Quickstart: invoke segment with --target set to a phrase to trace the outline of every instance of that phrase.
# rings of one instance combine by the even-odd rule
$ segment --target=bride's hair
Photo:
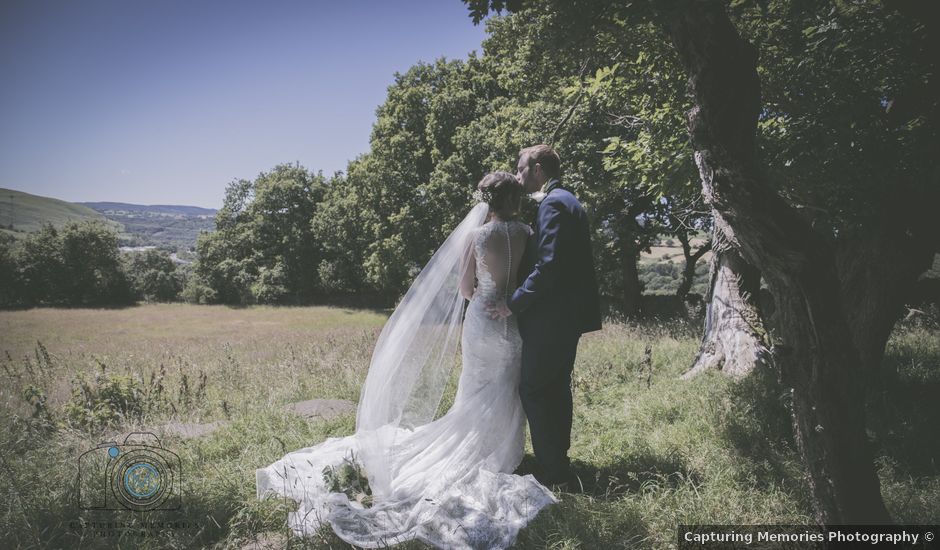
[[[502,171],[497,171],[488,174],[479,182],[478,188],[484,199],[489,205],[490,211],[502,216],[512,215],[519,210],[523,187],[521,183],[512,174]]]

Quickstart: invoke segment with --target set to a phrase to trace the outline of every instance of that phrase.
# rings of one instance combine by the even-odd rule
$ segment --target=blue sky
[[[0,0],[0,182],[0,186],[71,201],[117,201],[150,204],[183,204],[219,208],[226,184],[237,177],[250,179],[281,162],[295,162],[328,175],[345,168],[347,161],[368,150],[368,140],[375,113],[397,71],[401,73],[420,60],[465,58],[471,50],[481,51],[484,27],[473,25],[461,0],[314,1],[156,0]]]

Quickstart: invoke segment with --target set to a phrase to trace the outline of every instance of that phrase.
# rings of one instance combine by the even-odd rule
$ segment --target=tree
[[[349,175],[338,173],[327,182],[323,201],[311,221],[311,230],[320,243],[322,256],[317,272],[323,291],[329,293],[348,293],[361,292],[367,288],[363,264],[369,237],[368,227],[374,223],[370,218],[372,213],[363,212],[360,206],[365,201],[360,197],[364,190],[358,184],[365,177],[359,173],[366,158],[362,157],[349,163]]]
[[[111,227],[98,221],[68,222],[61,230],[47,223],[37,232],[26,237],[16,251],[14,258],[19,276],[20,301],[28,305],[48,304],[57,305],[118,305],[130,303],[133,299],[131,287],[120,261],[117,235]]]
[[[17,305],[21,300],[17,267],[14,254],[14,248],[16,240],[13,236],[6,233],[0,233],[0,307],[7,307]]]
[[[863,388],[851,371],[859,359],[839,299],[839,283],[833,253],[829,245],[768,185],[757,158],[756,133],[761,101],[756,49],[739,35],[720,2],[682,2],[662,13],[664,25],[687,71],[694,106],[689,114],[689,130],[706,198],[716,212],[715,229],[748,261],[762,270],[777,300],[779,336],[775,358],[785,383],[792,388],[796,439],[808,471],[818,520],[824,524],[888,522],[865,433]]]
[[[681,282],[676,292],[677,297],[684,301],[693,287],[696,270],[696,266],[699,260],[712,249],[712,240],[708,239],[693,252],[690,231],[699,228],[705,229],[706,224],[710,225],[711,217],[700,213],[694,213],[681,218],[675,214],[670,215],[672,231],[680,242],[683,253],[684,263]],[[669,240],[666,245],[670,245]]]
[[[320,288],[317,272],[321,259],[321,246],[312,229],[311,222],[324,195],[325,181],[321,174],[316,176],[297,164],[283,164],[266,173],[261,173],[254,181],[240,180],[232,182],[227,189],[224,202],[216,217],[216,231],[202,234],[197,239],[197,261],[186,293],[189,300],[244,304],[253,303],[305,303],[312,300]]]
[[[118,248],[118,237],[114,229],[100,222],[94,221],[79,223],[67,223],[61,231],[61,256],[65,271],[64,292],[70,304],[96,305],[111,304],[125,304],[133,301],[131,286],[122,265]]]
[[[765,67],[760,73],[765,93],[764,112],[759,123],[759,141],[776,145],[761,147],[771,176],[776,184],[835,248],[842,297],[854,341],[859,351],[865,377],[877,383],[885,345],[914,281],[928,268],[938,247],[935,237],[938,231],[934,210],[940,199],[940,175],[932,158],[940,147],[938,136],[938,88],[937,69],[940,11],[934,2],[867,2],[851,3],[768,3],[769,17],[756,17],[753,10],[745,10],[738,16],[739,26],[750,36],[760,36]]]
[[[559,20],[584,22],[599,29],[618,21],[650,21],[663,30],[676,52],[691,95],[688,129],[705,199],[715,212],[715,232],[748,264],[760,270],[775,298],[774,360],[784,384],[792,390],[792,409],[798,447],[804,460],[818,520],[825,523],[881,522],[887,520],[865,435],[864,404],[865,377],[856,372],[859,361],[873,365],[892,326],[902,292],[928,265],[937,248],[938,220],[929,213],[940,188],[929,152],[938,150],[937,94],[914,93],[936,89],[936,18],[924,24],[925,12],[916,10],[914,22],[873,2],[853,3],[762,2],[760,11],[743,2],[735,2],[737,28],[720,2],[681,0],[610,5],[590,2],[539,2],[539,9],[559,14]],[[495,6],[483,0],[468,1],[477,17]],[[903,110],[905,116],[886,116],[896,100],[915,108]],[[838,260],[862,258],[861,249],[874,250],[869,262]],[[761,65],[751,42],[767,46]],[[765,102],[761,95],[761,80],[772,83]],[[873,341],[872,350],[861,345]]]
[[[760,272],[744,260],[730,244],[723,241],[724,235],[716,232],[712,239],[712,257],[708,287],[704,300],[707,305],[702,342],[691,367],[682,377],[688,379],[706,370],[719,369],[724,373],[739,377],[748,374],[755,368],[768,365],[771,359],[767,347],[767,338],[759,306]],[[688,257],[688,245],[684,242],[684,251]],[[702,246],[699,252],[707,248]]]
[[[598,150],[612,151],[640,140],[646,126],[640,117],[620,115],[646,105],[652,112],[656,106],[636,77],[647,65],[661,62],[658,57],[618,59],[613,65],[609,60],[620,55],[620,25],[595,30],[581,19],[534,7],[488,23],[490,37],[485,43],[485,58],[496,59],[511,102],[522,103],[538,123],[532,125],[533,142],[553,142],[563,159],[563,181],[578,195],[592,218],[596,263],[602,293],[615,297],[625,315],[635,316],[641,313],[641,286],[637,264],[641,252],[647,250],[663,228],[664,204],[658,191],[676,174],[656,167],[629,162],[618,162],[614,155],[597,155]],[[644,41],[648,25],[628,40]]]
[[[216,214],[216,231],[204,232],[197,237],[196,250],[197,258],[193,266],[193,274],[187,289],[187,299],[201,303],[250,303],[253,299],[250,292],[250,285],[256,276],[256,268],[254,264],[254,252],[256,244],[251,227],[251,216],[248,210],[253,194],[252,182],[246,180],[236,180],[228,185],[222,207]]]
[[[135,295],[139,298],[147,301],[166,302],[177,300],[182,289],[182,281],[177,272],[177,266],[166,251],[150,249],[145,251],[131,253],[125,259],[125,269],[132,284]]]
[[[251,228],[257,248],[253,252],[253,259],[258,267],[258,277],[251,288],[255,300],[264,303],[290,302],[295,303],[306,303],[312,300],[319,289],[317,270],[321,257],[319,240],[313,232],[310,223],[323,199],[325,180],[321,174],[313,174],[297,164],[276,166],[271,172],[261,174],[253,183],[253,200],[249,207]]]
[[[26,305],[37,305],[43,303],[67,303],[63,281],[65,273],[64,264],[61,253],[61,242],[59,232],[52,224],[43,224],[38,232],[28,235],[20,244],[16,251],[14,258],[19,274],[21,297],[21,302]]]

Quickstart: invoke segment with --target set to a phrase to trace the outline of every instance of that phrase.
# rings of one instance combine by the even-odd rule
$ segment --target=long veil
[[[472,256],[476,231],[486,220],[490,208],[484,203],[476,205],[434,254],[405,295],[380,334],[360,397],[355,433],[292,452],[255,473],[258,498],[271,491],[297,501],[299,509],[288,514],[288,522],[295,533],[304,537],[328,522],[341,539],[357,546],[374,548],[414,539],[442,548],[506,548],[542,508],[558,500],[531,476],[511,475],[523,456],[525,419],[517,389],[520,372],[521,340],[517,330],[508,330],[505,323],[490,322],[481,300],[472,300],[464,320],[460,282]],[[373,498],[371,506],[336,488],[327,475],[337,465],[345,464],[350,453],[356,454],[368,479]],[[454,404],[444,417],[434,420],[445,388],[457,362],[457,345],[464,337],[460,386]],[[481,258],[480,282],[486,297],[486,270]]]
[[[461,277],[468,265],[472,231],[485,222],[490,208],[484,201],[474,207],[438,249],[413,283],[385,325],[375,346],[367,377],[361,391],[356,422],[356,435],[360,459],[369,481],[371,489],[377,500],[390,494],[394,463],[390,451],[401,438],[432,420],[440,404],[444,390],[455,363],[463,312],[463,299],[459,290]]]

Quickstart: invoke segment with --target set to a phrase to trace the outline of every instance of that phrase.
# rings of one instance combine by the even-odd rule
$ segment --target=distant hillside
[[[143,205],[115,202],[79,202],[78,204],[83,205],[100,212],[145,212],[157,214],[192,216],[215,216],[216,210],[200,207],[180,205]]]
[[[201,231],[212,231],[215,227],[215,209],[181,205],[143,205],[115,202],[84,202],[77,203],[93,209],[107,218],[123,225],[127,234],[127,238],[122,238],[122,246],[153,246],[182,253],[189,250],[195,246],[196,239]]]
[[[21,237],[31,232],[38,231],[43,223],[49,222],[58,227],[69,221],[100,220],[112,226],[118,233],[121,246],[154,246],[172,251],[184,253],[194,247],[199,232],[214,230],[216,210],[194,206],[178,205],[143,205],[115,202],[88,202],[74,203],[0,187],[0,231]]]
[[[30,232],[38,231],[43,223],[50,222],[58,228],[70,221],[99,220],[113,226],[117,231],[122,232],[123,228],[119,222],[109,221],[106,216],[86,206],[53,198],[40,196],[5,188],[0,188],[0,230],[18,237]]]

